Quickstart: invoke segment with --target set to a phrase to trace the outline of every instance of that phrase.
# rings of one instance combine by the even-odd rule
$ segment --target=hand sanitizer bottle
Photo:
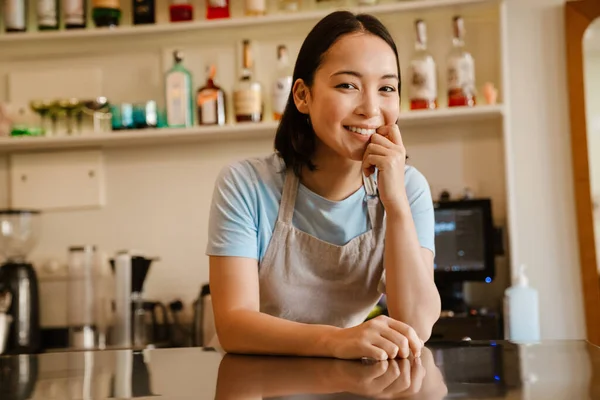
[[[530,343],[540,341],[539,314],[538,294],[537,290],[528,286],[528,279],[525,274],[526,265],[521,265],[515,284],[506,289],[504,300],[504,331],[505,339],[517,343]]]

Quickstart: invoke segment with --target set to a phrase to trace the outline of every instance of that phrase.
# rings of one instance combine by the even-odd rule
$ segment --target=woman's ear
[[[294,83],[292,90],[294,101],[298,111],[304,114],[309,114],[309,110],[308,103],[309,103],[310,91],[308,87],[302,79],[297,79]]]

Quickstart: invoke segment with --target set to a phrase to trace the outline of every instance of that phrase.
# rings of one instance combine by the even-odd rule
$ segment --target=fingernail
[[[422,364],[422,362],[420,358],[416,358],[415,361],[416,365],[417,365],[421,366]]]

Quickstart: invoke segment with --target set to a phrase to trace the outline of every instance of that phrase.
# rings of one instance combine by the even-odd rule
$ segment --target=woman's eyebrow
[[[332,74],[331,76],[344,75],[349,75],[354,76],[358,78],[362,78],[364,76],[360,73],[355,71],[347,70],[342,70]],[[386,74],[381,77],[381,79],[394,79],[399,80],[399,79],[398,75],[394,74]]]

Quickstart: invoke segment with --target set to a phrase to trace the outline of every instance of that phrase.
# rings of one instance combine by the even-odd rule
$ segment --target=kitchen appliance
[[[26,257],[36,244],[39,233],[39,212],[31,210],[9,210],[0,210],[0,255],[6,260],[0,267],[0,291],[5,290],[10,291],[12,299],[8,312],[12,319],[6,346],[6,354],[22,354],[39,352],[41,345],[41,333],[40,329],[38,279],[32,264],[27,261]]]
[[[168,324],[167,309],[165,305],[159,302],[147,301],[143,295],[143,286],[150,267],[153,261],[157,262],[158,258],[149,258],[132,251],[119,251],[116,256],[110,260],[111,267],[115,275],[115,316],[111,344],[120,347],[133,348],[145,347],[150,344],[155,344],[168,342]],[[156,312],[157,308],[162,313],[163,325],[159,324]]]
[[[205,347],[209,346],[216,333],[215,327],[213,310],[209,284],[204,284],[201,289],[200,294],[194,304],[194,316],[192,330],[192,338],[194,346]]]

